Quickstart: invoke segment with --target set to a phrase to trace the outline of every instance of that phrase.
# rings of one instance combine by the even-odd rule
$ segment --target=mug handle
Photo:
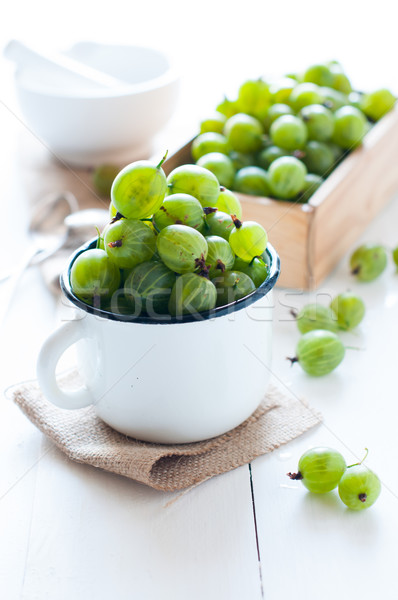
[[[37,363],[37,376],[40,387],[46,398],[59,408],[68,409],[76,409],[86,407],[93,403],[94,400],[90,392],[84,387],[78,389],[70,392],[61,390],[57,383],[56,374],[56,366],[63,353],[73,344],[79,341],[83,337],[81,327],[79,320],[74,320],[64,324],[57,330],[48,337],[40,351]]]

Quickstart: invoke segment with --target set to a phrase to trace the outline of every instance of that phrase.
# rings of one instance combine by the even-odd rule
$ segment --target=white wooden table
[[[275,295],[274,375],[277,383],[306,399],[324,414],[324,424],[276,451],[234,471],[208,481],[170,504],[178,494],[157,492],[129,480],[68,461],[2,394],[0,400],[0,597],[5,600],[188,600],[278,600],[397,599],[398,583],[395,570],[398,545],[398,456],[396,429],[398,418],[397,370],[398,346],[398,278],[391,263],[379,280],[362,286],[351,279],[345,258],[319,291],[325,301],[348,288],[359,292],[367,306],[366,318],[356,333],[343,335],[348,345],[358,346],[361,351],[348,351],[344,362],[331,376],[313,380],[284,358],[293,353],[299,334],[289,315],[289,306],[301,307],[316,296],[279,290]],[[262,17],[274,22],[283,15],[272,8],[262,16],[265,4],[253,2],[242,16],[232,16],[228,30],[221,27],[227,6],[204,2],[191,31],[182,25],[172,28],[173,20],[184,7],[175,2],[155,6],[158,18],[154,24],[149,15],[154,6],[142,7],[139,16],[152,24],[137,33],[136,42],[155,40],[177,52],[179,46],[189,48],[182,59],[183,66],[194,65],[187,75],[183,97],[197,102],[185,119],[191,126],[206,101],[209,107],[219,95],[204,91],[199,102],[193,90],[202,63],[214,66],[206,78],[221,91],[220,72],[230,69],[225,80],[242,71],[241,53],[246,51],[254,74],[280,38],[274,27],[260,39]],[[60,323],[60,309],[43,285],[38,270],[32,267],[25,275],[0,333],[0,391],[19,381],[34,378],[37,352],[47,335]],[[380,500],[369,510],[357,514],[346,510],[334,492],[320,497],[309,494],[299,482],[290,482],[285,473],[296,468],[300,454],[314,445],[328,445],[340,450],[351,463],[369,447],[368,463],[379,475],[383,484]],[[1,197],[0,268],[14,264],[26,240],[26,199],[21,191],[14,159],[20,125],[8,111],[13,95],[7,90],[0,106],[0,164],[7,175]],[[358,8],[346,7],[348,18],[342,20],[343,2],[336,2],[329,23],[331,31],[341,23],[340,54],[364,81],[378,41],[360,48],[363,60],[357,59],[348,24]],[[373,28],[384,45],[374,72],[374,82],[381,83],[393,69],[393,23],[383,17],[383,1],[376,15],[359,17],[358,30],[364,40]],[[362,241],[381,241],[391,247],[398,244],[398,199],[394,200],[365,233]],[[105,9],[99,15],[97,36],[106,41],[129,40],[130,25],[120,18],[121,2],[116,2],[113,13]],[[95,6],[90,1],[85,9],[73,0],[60,33],[56,27],[47,34],[47,42],[74,41],[64,33],[68,26],[73,27],[72,13],[83,12],[72,34],[83,38]],[[27,41],[38,39],[45,25],[28,34],[31,4],[21,2],[12,9],[9,36],[26,34]],[[317,29],[313,40],[293,56],[295,65],[314,60],[314,43],[336,42],[335,35]],[[294,40],[295,24],[304,14],[304,4],[291,2],[287,7],[291,17],[286,25],[286,39]],[[54,5],[42,0],[35,4],[35,13],[47,8],[55,23]],[[209,15],[218,32],[213,44],[205,33]],[[243,49],[229,41],[239,34]],[[24,30],[18,19],[20,10],[25,10]],[[313,10],[317,3],[308,2],[307,11]],[[0,31],[0,41],[5,41],[5,31]],[[250,19],[250,10],[259,17]]]

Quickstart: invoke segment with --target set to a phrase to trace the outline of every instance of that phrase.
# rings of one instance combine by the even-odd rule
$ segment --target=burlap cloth
[[[130,478],[159,490],[170,491],[183,489],[250,462],[257,457],[267,453],[292,440],[321,422],[322,416],[305,403],[271,386],[259,408],[242,424],[224,435],[205,441],[187,444],[167,445],[141,442],[116,432],[97,417],[92,407],[71,411],[57,408],[44,398],[36,382],[31,382],[12,389],[11,397],[29,419],[63,451],[72,460],[94,466]],[[61,384],[65,385],[75,374],[71,374]]]

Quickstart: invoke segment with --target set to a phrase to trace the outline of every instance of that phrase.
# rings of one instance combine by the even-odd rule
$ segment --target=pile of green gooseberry
[[[345,505],[352,510],[362,510],[371,507],[379,496],[381,491],[381,484],[377,475],[363,464],[368,452],[367,450],[364,458],[360,462],[347,466],[345,460],[340,452],[326,447],[316,447],[309,450],[302,455],[299,461],[297,473],[288,473],[289,478],[293,480],[300,480],[309,491],[315,493],[327,493],[338,487],[339,496]]]
[[[236,100],[224,99],[217,107],[215,113],[202,120],[199,134],[192,143],[192,159],[199,165],[212,171],[223,186],[242,193],[303,202],[307,202],[329,174],[350,151],[359,146],[371,126],[393,108],[396,99],[388,89],[381,89],[368,93],[353,92],[351,84],[340,63],[333,61],[328,63],[312,65],[302,73],[294,73],[269,83],[262,79],[246,81],[240,86]]]
[[[80,253],[73,262],[70,274],[70,284],[75,295],[89,305],[117,314],[152,317],[192,315],[230,304],[251,294],[266,280],[269,274],[266,251],[267,233],[261,225],[252,221],[242,221],[242,210],[238,197],[222,185],[211,171],[196,165],[184,165],[174,169],[167,178],[162,168],[165,157],[156,166],[148,161],[137,161],[123,168],[114,178],[111,188],[110,222],[99,235],[96,246]],[[103,180],[113,172],[109,168],[98,175]]]
[[[333,299],[328,307],[315,303],[307,304],[298,313],[292,309],[291,313],[295,318],[299,331],[303,334],[297,345],[295,357],[288,359],[293,363],[298,362],[305,372],[313,376],[323,376],[337,368],[344,358],[346,347],[337,335],[338,331],[350,331],[359,325],[365,316],[365,305],[362,299],[352,292],[346,292],[338,295]]]

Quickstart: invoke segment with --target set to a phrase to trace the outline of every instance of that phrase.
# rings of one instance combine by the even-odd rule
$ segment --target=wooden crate
[[[365,137],[363,145],[351,153],[331,174],[305,205],[237,193],[242,203],[244,220],[256,220],[266,228],[270,240],[280,255],[282,268],[279,285],[284,287],[309,290],[317,288],[376,215],[398,190],[398,109],[394,109],[378,122]],[[164,167],[167,174],[177,166],[191,162],[191,140],[165,162]]]

